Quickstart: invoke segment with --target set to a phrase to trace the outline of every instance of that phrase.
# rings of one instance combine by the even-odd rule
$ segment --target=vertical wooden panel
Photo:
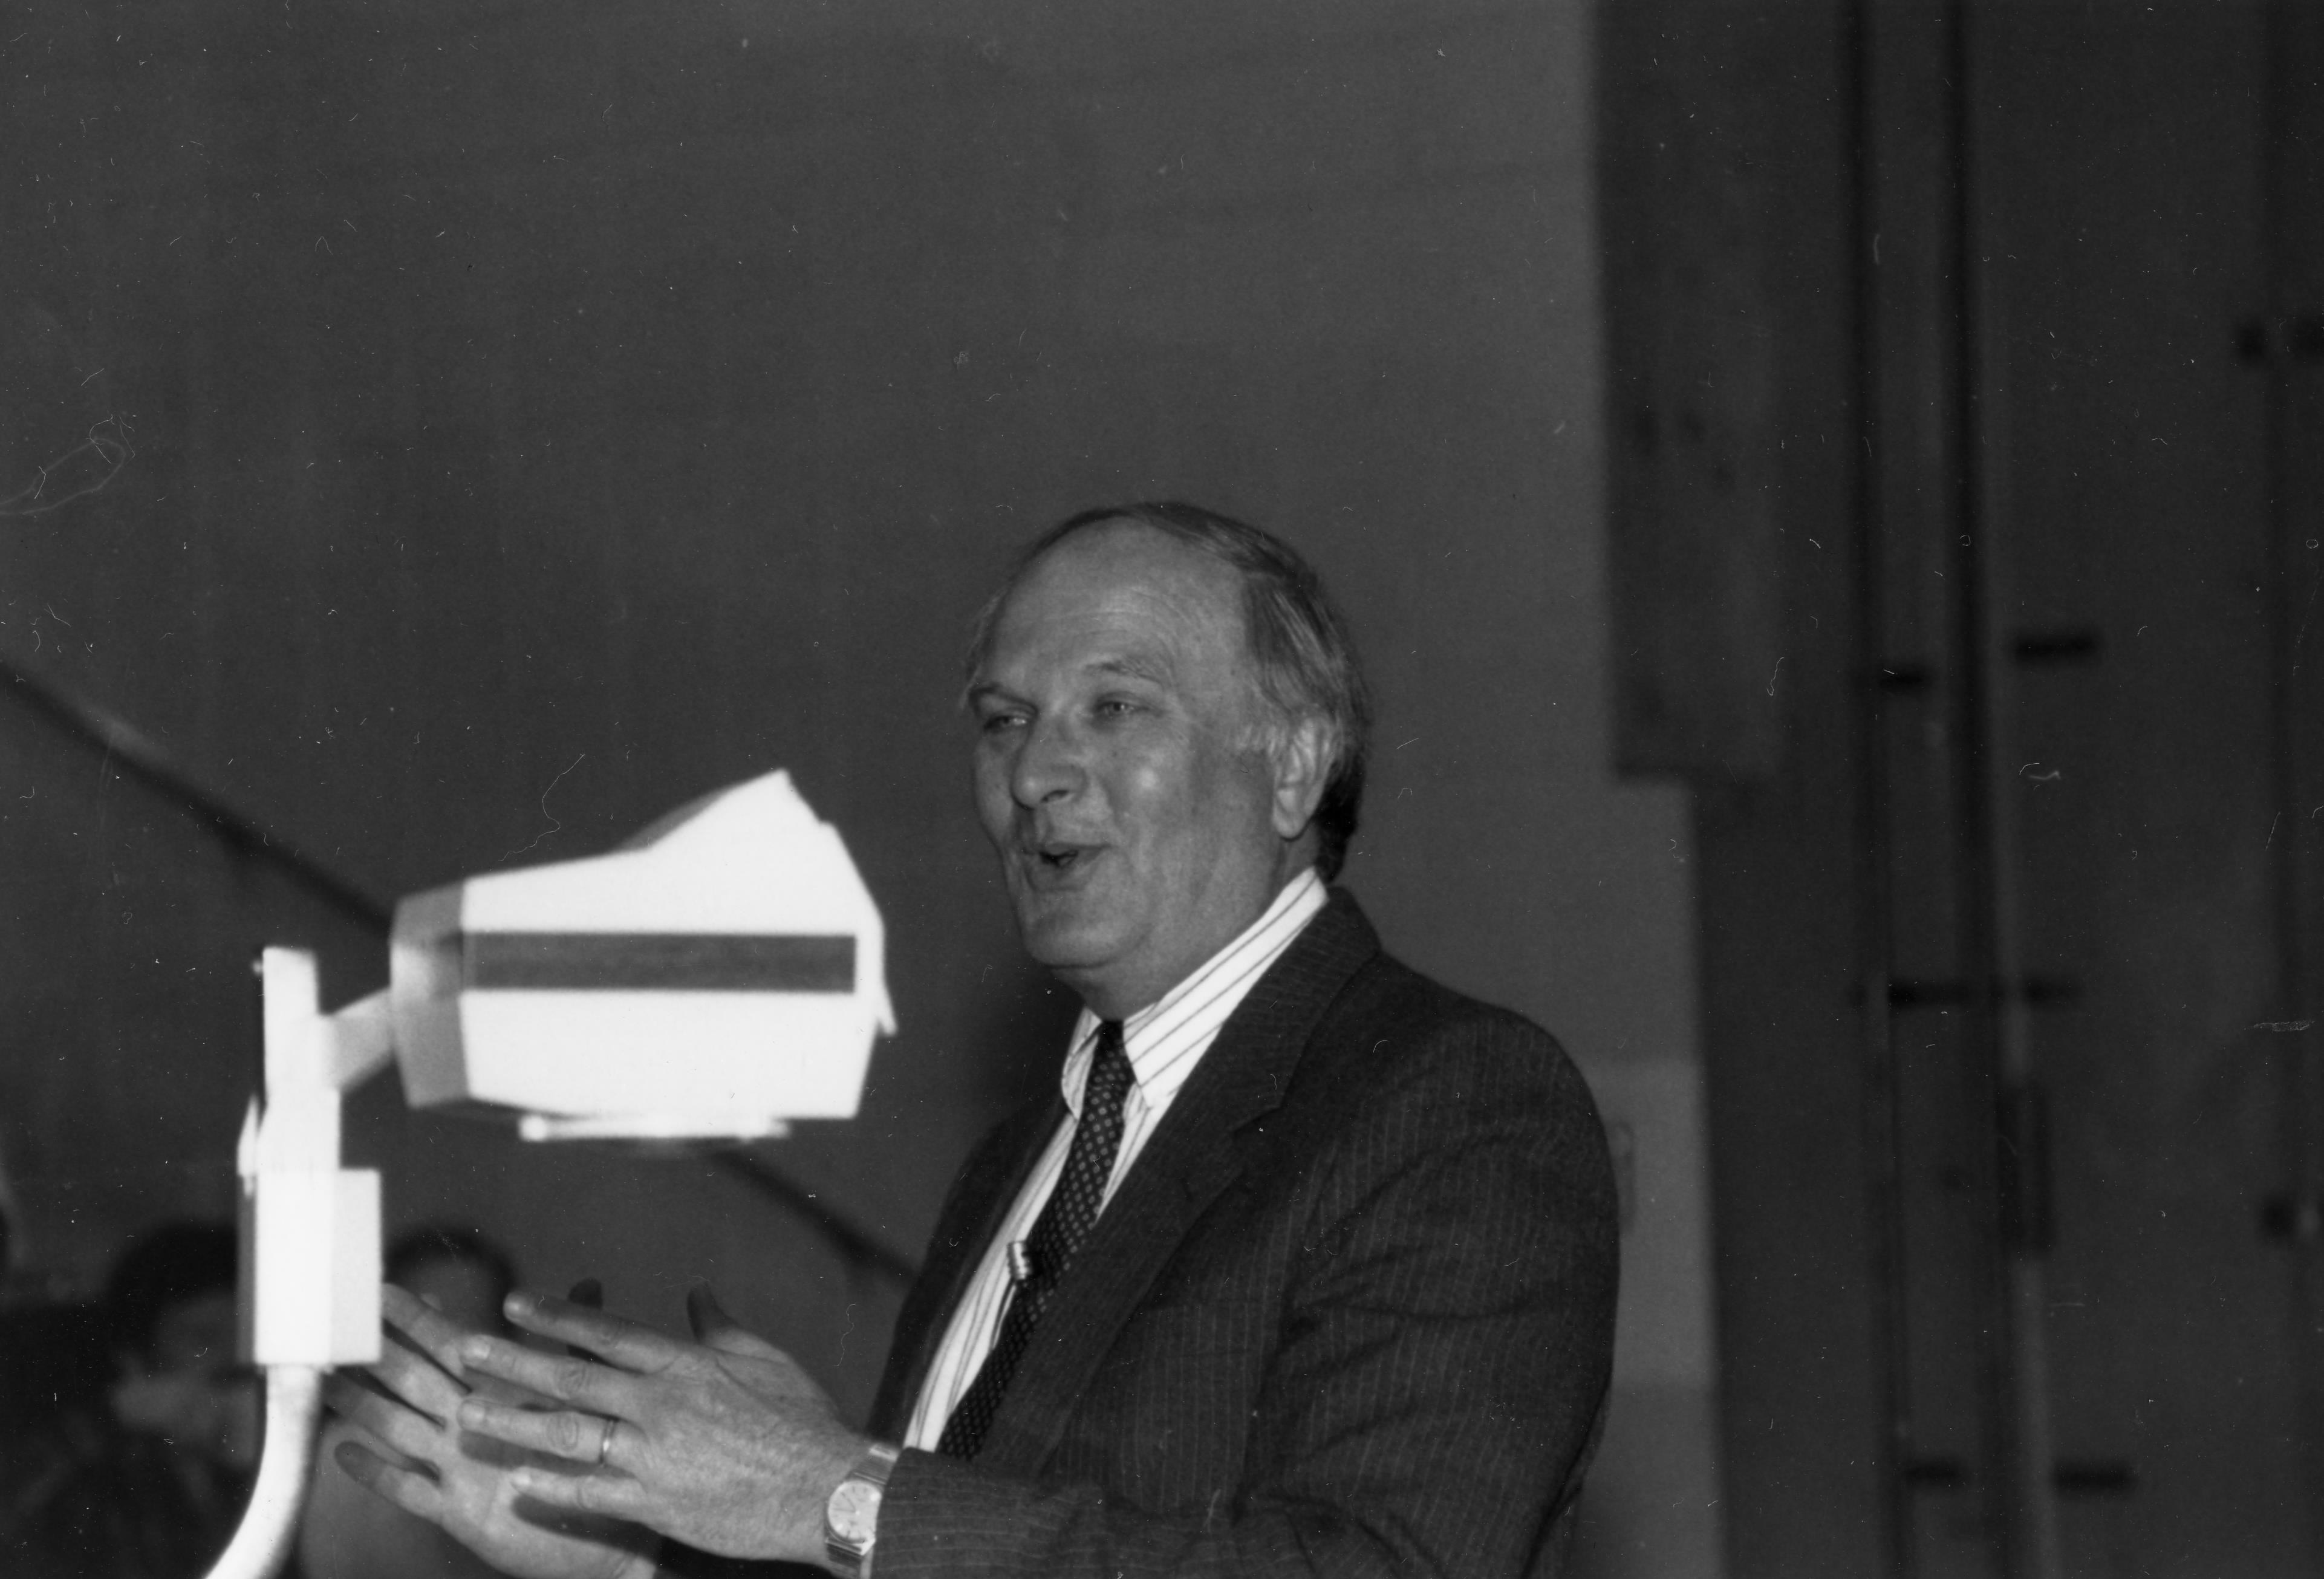
[[[2269,369],[2238,355],[2237,327],[2263,311],[2267,295],[2267,16],[2262,8],[2182,5],[2143,12],[2001,11],[1981,17],[1983,290],[1990,318],[1990,534],[2002,571],[1993,614],[2009,678],[1995,724],[2020,880],[2024,972],[2075,983],[2078,995],[2028,1012],[2030,1073],[2049,1094],[2054,1227],[2046,1251],[2054,1428],[2066,1570],[2101,1574],[2135,1550],[2155,1573],[2287,1574],[2310,1571],[2292,1311],[2282,1254],[2260,1233],[2260,1203],[2284,1176],[2276,1038],[2284,942],[2270,843],[2282,836],[2273,718],[2279,679],[2270,593]]]
[[[1801,161],[1831,147],[1840,109],[1831,44],[1801,59],[1784,51],[1832,24],[1797,7],[1759,14],[1738,5],[1638,4],[1602,9],[1600,199],[1605,236],[1609,392],[1609,495],[1617,754],[1624,769],[1765,780],[1778,766],[1783,745],[1784,447],[1830,440],[1793,431],[1784,381],[1798,373],[1798,350],[1784,338],[1797,294],[1830,283],[1808,251],[1827,224],[1831,182],[1801,181]]]
[[[2286,0],[2272,6],[2266,46],[2269,156],[2266,175],[2271,253],[2272,405],[2273,562],[2276,747],[2282,844],[2273,846],[2282,940],[2276,1022],[2307,1029],[2278,1032],[2283,1172],[2280,1196],[2295,1226],[2324,1202],[2324,167],[2309,153],[2324,137],[2324,12]],[[2292,1260],[2304,1478],[2310,1510],[2305,1533],[2309,1550],[2324,1549],[2324,1533],[2313,1513],[2324,1466],[2324,1236],[2296,1230],[2282,1248]]]
[[[1886,1562],[1878,1300],[1868,1199],[1860,1008],[1855,997],[1860,893],[1855,484],[1858,463],[1851,239],[1850,37],[1846,6],[1662,3],[1601,9],[1602,207],[1607,239],[1609,496],[1618,757],[1627,770],[1678,772],[1694,783],[1729,1571],[1739,1575],[1862,1575]]]

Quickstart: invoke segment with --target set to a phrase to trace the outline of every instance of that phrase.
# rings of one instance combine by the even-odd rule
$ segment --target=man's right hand
[[[456,1422],[459,1402],[470,1393],[456,1356],[458,1344],[474,1334],[399,1288],[383,1288],[383,1307],[391,1332],[381,1362],[368,1371],[375,1388],[342,1375],[329,1380],[329,1405],[368,1440],[342,1443],[335,1458],[353,1479],[410,1512],[436,1524],[514,1579],[651,1579],[658,1537],[638,1526],[551,1509],[514,1491],[510,1473],[533,1459],[517,1449],[462,1430]]]

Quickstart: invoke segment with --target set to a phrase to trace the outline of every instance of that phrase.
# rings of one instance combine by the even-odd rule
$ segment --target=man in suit
[[[905,1307],[871,1434],[854,1432],[781,1351],[738,1329],[697,1289],[692,1344],[549,1298],[516,1297],[518,1324],[595,1357],[561,1360],[464,1331],[392,1295],[390,1316],[412,1341],[380,1368],[385,1394],[343,1387],[336,1402],[390,1453],[342,1450],[351,1473],[521,1574],[641,1579],[681,1549],[817,1563],[838,1574],[1514,1574],[1554,1573],[1607,1394],[1615,1279],[1612,1187],[1597,1117],[1572,1066],[1539,1029],[1442,989],[1386,957],[1352,898],[1329,888],[1354,825],[1364,766],[1364,693],[1342,628],[1305,562],[1264,532],[1184,505],[1145,505],[1080,515],[1037,542],[980,621],[970,677],[979,813],[1001,858],[1025,946],[1084,1002],[1056,1097],[1009,1121],[973,1154],[943,1208],[927,1266]],[[542,1406],[522,1409],[466,1394],[460,1378],[479,1374],[534,1390]]]

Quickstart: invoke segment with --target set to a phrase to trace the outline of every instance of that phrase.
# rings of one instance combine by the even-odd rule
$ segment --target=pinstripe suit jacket
[[[1602,1132],[1585,1086],[1554,1040],[1526,1020],[1453,994],[1389,959],[1351,896],[1341,891],[1236,1011],[1106,1208],[1063,1282],[973,1465],[908,1451],[895,1468],[880,1519],[876,1579],[936,1575],[1517,1575],[1555,1574],[1603,1407],[1610,1364],[1617,1259],[1613,1191]],[[1010,1119],[973,1154],[943,1207],[926,1268],[901,1315],[872,1428],[899,1435],[955,1303],[1064,1108],[1055,1096]]]

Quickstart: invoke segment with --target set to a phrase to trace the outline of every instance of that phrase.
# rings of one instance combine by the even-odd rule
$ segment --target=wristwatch
[[[869,1579],[872,1552],[877,1536],[877,1522],[886,1484],[901,1451],[897,1447],[876,1442],[829,1496],[825,1510],[824,1535],[827,1556],[849,1579]]]

